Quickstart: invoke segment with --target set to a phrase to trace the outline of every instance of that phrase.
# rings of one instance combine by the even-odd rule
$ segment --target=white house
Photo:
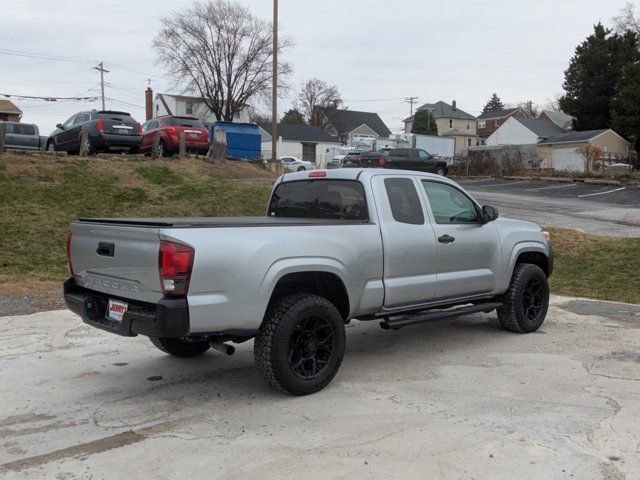
[[[330,135],[320,127],[307,125],[281,124],[277,124],[277,133],[278,139],[276,149],[276,153],[278,157],[287,156],[293,156],[303,160],[317,163],[318,165],[325,166],[328,159],[330,159],[335,149],[341,145],[337,138]],[[271,125],[264,124],[260,126],[262,138],[262,152],[264,158],[270,158],[272,148]]]
[[[485,144],[488,146],[513,145],[521,145],[536,144],[545,139],[558,135],[566,133],[566,131],[550,121],[527,118],[509,117],[502,125],[487,138]]]
[[[213,113],[207,106],[201,98],[192,96],[167,94],[165,93],[157,93],[153,102],[153,117],[166,115],[179,116],[193,116],[198,118],[206,124],[210,124],[218,121]],[[248,108],[244,108],[239,114],[235,116],[233,121],[236,123],[245,123],[250,122]]]

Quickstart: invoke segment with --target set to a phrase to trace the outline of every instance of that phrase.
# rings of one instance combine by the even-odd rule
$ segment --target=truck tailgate
[[[71,223],[71,232],[70,255],[77,285],[92,290],[117,297],[151,303],[155,303],[162,298],[158,264],[158,258],[160,241],[158,227],[115,224],[104,224],[79,221]]]

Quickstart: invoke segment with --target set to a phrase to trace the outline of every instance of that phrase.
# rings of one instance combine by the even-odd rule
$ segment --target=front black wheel
[[[504,329],[519,333],[530,333],[539,329],[545,319],[549,303],[549,290],[547,277],[543,270],[537,265],[524,263],[516,265],[509,288],[502,296],[503,306],[497,309],[499,322]]]
[[[329,384],[339,369],[344,355],[345,345],[344,321],[335,306],[325,298],[310,294],[299,293],[285,297],[270,309],[256,337],[254,345],[254,356],[256,364],[269,384],[278,390],[295,395],[305,395],[317,392]]]
[[[149,337],[152,344],[165,353],[184,358],[192,357],[200,355],[206,352],[210,347],[209,340],[199,337],[166,338],[160,337]]]

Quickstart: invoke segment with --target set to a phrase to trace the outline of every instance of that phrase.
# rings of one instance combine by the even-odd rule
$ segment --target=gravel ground
[[[3,388],[0,404],[0,475],[3,479],[209,478],[318,479],[322,478],[473,479],[640,479],[640,306],[555,297],[544,325],[536,334],[520,335],[499,331],[494,313],[424,324],[395,332],[381,330],[375,322],[353,322],[347,329],[347,351],[342,367],[332,384],[315,395],[299,398],[282,395],[269,389],[253,365],[252,342],[241,344],[232,358],[213,351],[194,359],[174,359],[153,348],[145,338],[121,338],[86,326],[66,310],[0,318],[0,368]]]

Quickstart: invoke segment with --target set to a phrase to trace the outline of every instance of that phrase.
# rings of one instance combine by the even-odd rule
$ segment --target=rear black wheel
[[[307,169],[303,166],[300,166],[297,170],[299,172],[304,171]]]
[[[200,337],[164,338],[160,337],[149,337],[152,344],[165,353],[184,358],[192,357],[200,355],[206,352],[210,347],[209,341],[206,338]]]
[[[530,333],[539,329],[545,319],[549,303],[549,291],[547,277],[543,270],[538,265],[522,263],[524,264],[516,264],[509,289],[502,296],[503,306],[497,309],[499,322],[504,329],[519,333]]]
[[[444,168],[440,167],[438,167],[436,173],[441,176],[445,176],[445,172]]]
[[[325,298],[310,294],[297,293],[281,299],[267,314],[255,340],[254,355],[256,363],[271,386],[281,391],[296,395],[304,395],[316,392],[328,385],[339,369],[345,351],[345,340],[344,321],[335,306]]]

